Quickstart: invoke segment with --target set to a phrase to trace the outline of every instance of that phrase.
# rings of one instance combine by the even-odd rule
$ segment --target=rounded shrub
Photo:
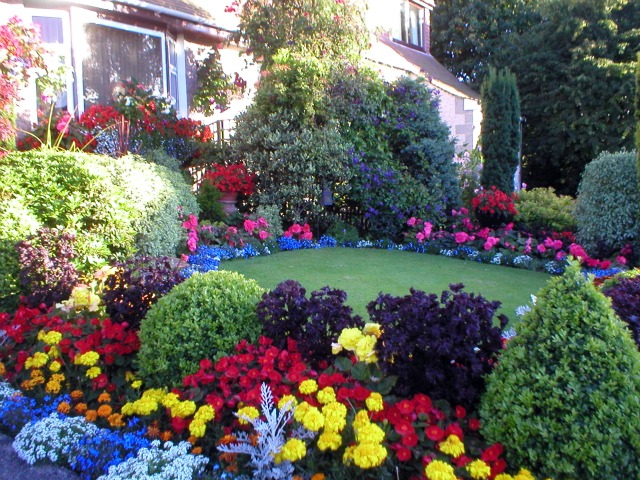
[[[531,232],[552,231],[560,232],[569,231],[575,231],[577,225],[574,213],[575,205],[575,201],[572,197],[563,195],[557,195],[554,189],[550,187],[548,188],[537,188],[530,190],[523,190],[518,192],[518,196],[515,202],[515,206],[518,213],[515,218],[520,227]]]
[[[575,212],[577,223],[577,239],[590,255],[597,258],[605,258],[629,243],[633,243],[637,236],[638,187],[636,177],[637,161],[635,152],[622,151],[615,153],[604,152],[586,166],[579,185]]]
[[[499,442],[507,446],[507,461],[528,467],[540,478],[552,477],[557,480],[636,479],[640,470],[640,432],[637,427],[640,421],[640,355],[623,323],[616,317],[608,301],[581,272],[577,262],[572,261],[563,276],[552,278],[538,295],[536,303],[517,326],[517,336],[510,340],[495,369],[487,378],[487,390],[482,399],[480,411],[485,439],[491,442]]]
[[[256,307],[264,291],[254,280],[247,279],[235,272],[221,271],[211,271],[203,274],[197,273],[175,287],[150,308],[141,324],[139,334],[141,346],[137,359],[141,376],[150,387],[176,386],[181,385],[183,377],[196,372],[202,359],[216,359],[233,353],[235,346],[242,340],[257,341],[262,331],[256,315]]]

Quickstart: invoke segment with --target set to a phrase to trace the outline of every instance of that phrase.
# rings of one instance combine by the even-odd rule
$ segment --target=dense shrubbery
[[[552,231],[560,232],[569,231],[575,231],[576,227],[576,220],[574,214],[575,202],[573,198],[568,196],[557,195],[553,188],[538,188],[530,190],[523,190],[518,193],[515,204],[516,209],[518,213],[515,219],[516,223],[523,229],[531,232]]]
[[[467,406],[474,405],[484,389],[484,376],[490,372],[502,346],[501,334],[508,321],[504,315],[498,315],[499,327],[494,326],[494,317],[500,302],[489,302],[481,296],[462,292],[463,285],[450,285],[451,291],[444,291],[440,297],[412,289],[409,295],[400,298],[383,293],[366,307],[372,321],[380,324],[382,333],[377,349],[381,367],[386,374],[398,376],[398,382],[394,390],[400,395],[407,395],[421,392]]]
[[[257,316],[261,323],[265,335],[274,340],[274,344],[280,348],[284,348],[289,337],[298,343],[298,349],[306,360],[316,365],[320,362],[330,360],[332,353],[332,344],[336,342],[341,331],[347,327],[363,327],[363,320],[358,316],[352,316],[352,308],[345,305],[346,295],[344,291],[325,287],[311,293],[310,298],[306,298],[306,291],[297,281],[288,280],[281,283],[273,290],[264,294],[257,308]]]
[[[603,257],[609,256],[613,251],[622,249],[627,243],[634,243],[638,237],[638,186],[636,178],[637,164],[636,153],[623,151],[616,153],[603,153],[586,166],[579,185],[575,212],[578,230],[577,235],[579,241],[592,256]]]
[[[180,384],[182,377],[197,371],[199,361],[206,358],[215,359],[232,353],[237,343],[244,338],[255,342],[262,331],[256,316],[256,306],[263,291],[254,280],[249,280],[234,272],[220,271],[194,275],[174,288],[151,307],[141,324],[140,333],[141,347],[138,357],[140,374],[150,386],[174,386]]]
[[[636,275],[632,277],[621,278],[612,285],[603,287],[602,293],[611,299],[612,306],[615,312],[627,325],[636,344],[640,349],[640,277]]]
[[[487,392],[482,401],[483,432],[487,438],[508,446],[507,459],[531,466],[535,474],[560,480],[569,479],[635,478],[640,470],[640,434],[635,426],[640,420],[640,355],[628,331],[614,314],[607,300],[581,273],[577,264],[573,263],[563,276],[554,278],[538,295],[536,304],[517,327],[518,335],[507,343],[507,348],[487,382]]]

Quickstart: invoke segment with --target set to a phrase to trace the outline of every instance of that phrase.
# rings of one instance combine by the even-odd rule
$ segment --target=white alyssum
[[[16,395],[20,395],[21,393],[20,391],[13,388],[9,383],[5,382],[0,382],[0,405],[2,404],[3,400],[14,397]]]
[[[95,435],[99,428],[82,417],[66,417],[56,413],[53,413],[47,417],[29,423],[23,427],[14,440],[12,445],[14,450],[20,458],[31,465],[39,461],[47,459],[52,462],[68,463],[68,455],[71,447],[75,445],[86,435]]]
[[[187,442],[181,442],[177,445],[167,441],[160,449],[161,444],[160,440],[154,440],[150,448],[143,448],[139,450],[136,456],[109,468],[108,474],[100,476],[97,480],[190,480],[196,475],[202,473],[209,459],[201,455],[190,455],[191,444]]]

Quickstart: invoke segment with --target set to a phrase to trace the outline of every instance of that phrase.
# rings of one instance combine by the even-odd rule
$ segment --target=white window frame
[[[84,29],[87,24],[94,24],[122,30],[133,33],[153,36],[159,38],[161,43],[162,79],[162,90],[161,95],[168,96],[168,87],[167,83],[168,77],[167,48],[167,41],[165,33],[155,30],[143,28],[109,20],[94,18],[88,18],[84,15],[81,16],[85,17],[78,24],[73,33],[76,40],[75,45],[81,45],[78,41],[86,43]],[[84,92],[83,61],[82,53],[79,49],[75,49],[75,63],[77,72],[76,79],[76,92],[78,100],[78,112],[81,113],[85,111]]]
[[[397,23],[399,27],[396,34],[394,35],[396,40],[406,45],[418,48],[423,49],[425,45],[424,25],[428,20],[428,14],[427,9],[425,6],[418,2],[410,0],[400,0],[398,5],[402,8],[398,10],[401,18],[398,18]],[[411,42],[411,30],[410,19],[411,7],[415,7],[418,11],[417,25],[420,42],[418,44]],[[400,14],[400,10],[404,10],[404,15],[405,21],[403,25],[402,21],[402,15]],[[402,39],[406,34],[407,40]]]

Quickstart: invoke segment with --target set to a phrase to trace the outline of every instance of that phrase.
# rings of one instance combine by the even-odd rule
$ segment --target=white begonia
[[[20,458],[31,465],[39,461],[47,459],[52,462],[68,462],[68,455],[71,447],[77,444],[83,437],[95,435],[98,431],[98,427],[81,417],[64,417],[56,413],[52,413],[48,417],[29,423],[23,427],[14,440],[12,445],[14,450]]]

